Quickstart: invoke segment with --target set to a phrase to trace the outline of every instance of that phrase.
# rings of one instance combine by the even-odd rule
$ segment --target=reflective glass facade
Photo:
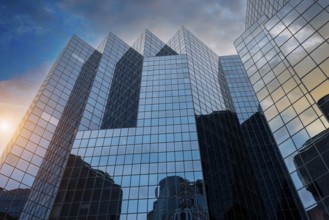
[[[8,195],[15,195],[7,201],[8,207],[4,213],[12,211],[16,214],[10,217],[17,217],[20,215],[22,219],[37,218],[42,218],[49,213],[52,206],[53,198],[56,193],[66,161],[66,157],[70,150],[69,145],[73,141],[85,104],[85,99],[91,88],[91,84],[94,80],[95,76],[95,68],[97,67],[100,57],[100,53],[78,38],[73,37],[52,67],[17,131],[8,146],[1,159],[0,177],[1,187]],[[16,200],[22,201],[22,205],[17,209],[10,204],[16,206]],[[3,199],[6,199],[5,193]]]
[[[238,56],[219,57],[183,26],[166,44],[146,29],[131,47],[114,35],[109,33],[96,50],[75,35],[69,42],[50,71],[16,133],[1,159],[0,170],[0,217],[7,219],[144,219],[150,220],[167,219],[179,220],[194,219],[305,219],[300,202],[284,168],[282,159],[259,105],[246,72]],[[326,98],[321,102],[322,110],[326,111]],[[307,180],[314,183],[315,176]],[[308,151],[299,156],[307,157]]]
[[[238,55],[233,55],[229,56],[219,56],[219,62],[224,72],[225,78],[227,82],[232,100],[234,104],[235,112],[237,113],[240,123],[243,123],[245,121],[258,111],[259,105],[256,95],[253,89],[247,74],[244,68],[240,58]]]
[[[329,172],[328,165],[326,135],[328,127],[326,102],[326,98],[329,91],[329,83],[328,79],[329,73],[329,46],[328,42],[329,18],[329,2],[321,0],[317,1],[309,0],[295,0],[287,1],[283,4],[278,4],[279,1],[263,1],[257,4],[253,1],[249,1],[247,10],[262,12],[257,17],[247,13],[247,19],[250,23],[244,33],[235,41],[235,45],[256,94],[274,137],[281,155],[283,159],[309,219],[328,219],[329,198],[327,193],[328,187],[327,177]],[[270,4],[283,5],[272,10],[270,6],[264,7]],[[272,13],[266,13],[269,9]]]
[[[180,55],[161,41],[149,31],[145,31],[131,47],[112,34],[108,35],[96,50],[77,37],[72,38],[52,68],[17,132],[2,158],[1,169],[1,215],[5,218],[38,219],[78,218],[119,219],[161,219],[165,218],[180,219],[186,216],[193,219],[208,219],[208,211],[196,127],[194,106],[188,58],[187,54]],[[226,108],[221,99],[219,80],[214,83],[217,89],[212,98],[221,109]],[[206,57],[201,65],[210,68],[217,58],[213,52],[212,60]],[[215,67],[204,78],[217,77],[218,63]],[[183,28],[178,33],[185,35],[189,32]],[[178,43],[182,47],[186,44],[187,38]],[[211,85],[203,85],[203,89],[212,89]],[[198,97],[199,90],[195,89],[194,96]]]
[[[305,219],[302,207],[297,194],[292,185],[292,182],[287,178],[288,174],[286,170],[273,136],[260,107],[255,93],[252,87],[248,75],[244,69],[240,58],[237,55],[225,56],[218,57],[226,78],[234,106],[241,125],[241,134],[245,141],[245,145],[244,150],[245,156],[249,159],[251,172],[254,176],[253,185],[255,184],[261,195],[259,199],[263,205],[264,214],[261,219]],[[249,178],[248,182],[252,182],[252,178]],[[255,195],[254,200],[255,203]]]
[[[245,27],[248,28],[254,23],[262,16],[265,15],[269,17],[273,16],[281,7],[289,1],[290,0],[248,0],[247,3],[247,9],[246,14]]]

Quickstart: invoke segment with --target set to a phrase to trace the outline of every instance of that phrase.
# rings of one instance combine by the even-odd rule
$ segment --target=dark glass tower
[[[8,219],[155,219],[303,219],[299,201],[284,170],[273,138],[261,112],[248,78],[237,56],[219,57],[183,26],[166,44],[146,30],[131,47],[110,33],[96,50],[74,35],[51,69],[16,133],[1,159],[0,174],[0,205],[1,217]]]

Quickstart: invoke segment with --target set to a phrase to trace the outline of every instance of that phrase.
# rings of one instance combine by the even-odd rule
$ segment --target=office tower
[[[263,112],[272,132],[280,152],[309,219],[329,219],[328,178],[328,127],[327,114],[328,116],[327,100],[329,89],[329,53],[329,46],[328,42],[329,32],[329,1],[297,0],[284,1],[272,0],[265,0],[261,1],[248,1],[246,29],[234,43],[255,91]]]
[[[290,0],[248,0],[247,3],[247,9],[246,14],[245,25],[246,29],[250,27],[253,24],[261,17],[265,15],[265,16],[270,17],[277,12],[278,8],[279,9]]]
[[[303,219],[298,199],[293,194],[281,168],[276,159],[267,155],[277,151],[265,123],[258,114],[258,103],[246,77],[241,78],[247,92],[246,97],[251,106],[248,111],[244,105],[239,105],[239,91],[234,89],[240,83],[233,80],[235,74],[246,76],[241,63],[237,56],[220,58],[188,30],[183,27],[165,44],[149,31],[145,31],[131,47],[113,34],[108,34],[96,50],[78,37],[73,37],[55,62],[1,159],[0,174],[0,204],[7,204],[0,209],[2,218],[8,219],[203,219]],[[267,160],[271,161],[270,165],[263,166]],[[239,71],[232,72],[230,68],[235,68]]]
[[[305,217],[301,213],[301,205],[293,188],[287,172],[270,129],[260,108],[257,98],[240,58],[236,55],[224,56],[219,57],[220,62],[226,79],[239,121],[241,125],[242,134],[245,140],[246,154],[251,162],[252,166],[252,171],[255,175],[255,183],[261,194],[261,198],[266,211],[266,215],[264,219],[301,219]]]

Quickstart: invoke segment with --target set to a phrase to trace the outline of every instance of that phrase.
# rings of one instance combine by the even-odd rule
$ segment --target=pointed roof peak
[[[103,39],[113,38],[122,42],[126,44],[126,42],[118,36],[112,32],[108,32],[108,34],[104,36],[106,37]]]
[[[188,29],[184,26],[182,26],[178,29],[183,31],[186,32],[184,31],[190,32],[189,29]]]
[[[145,33],[149,33],[153,34],[150,30],[146,28],[144,31]]]
[[[145,29],[143,33],[145,33],[145,35],[149,35],[153,37],[155,37],[159,39],[153,32],[148,29]]]
[[[155,56],[157,52],[161,50],[161,48],[166,44],[163,42],[154,34],[148,29],[145,29],[139,36],[135,42],[133,43],[131,47],[135,50],[141,54],[146,57],[151,56]],[[153,43],[156,42],[156,44]]]

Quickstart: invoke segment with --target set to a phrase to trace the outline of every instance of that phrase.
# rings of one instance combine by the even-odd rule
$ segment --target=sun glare
[[[0,156],[7,145],[14,132],[14,131],[16,124],[14,120],[9,117],[7,118],[1,118],[0,121]]]
[[[0,121],[0,129],[2,132],[6,132],[10,131],[10,124],[8,122],[4,121]]]

